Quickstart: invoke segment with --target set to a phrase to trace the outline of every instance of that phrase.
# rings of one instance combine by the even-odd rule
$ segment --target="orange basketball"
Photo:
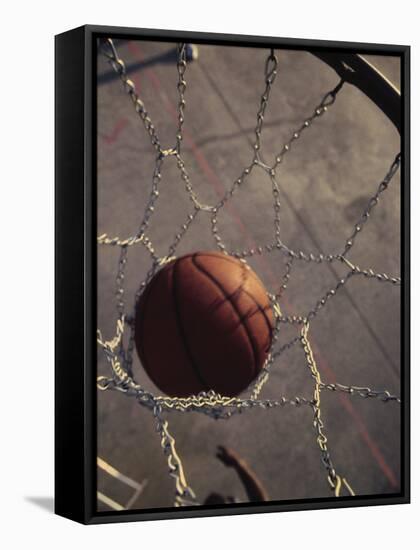
[[[233,396],[239,394],[257,377],[267,357],[272,338],[273,315],[266,289],[253,270],[243,262],[218,252],[198,252],[178,258],[157,272],[142,294],[137,304],[135,320],[135,340],[137,351],[145,371],[160,390],[170,396],[187,396],[211,389],[223,395]]]

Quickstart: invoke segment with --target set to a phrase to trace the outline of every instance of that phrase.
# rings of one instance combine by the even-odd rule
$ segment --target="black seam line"
[[[271,307],[272,306],[268,305],[264,308],[262,307],[252,294],[247,291],[246,289],[242,289],[242,290],[249,298],[253,300],[261,314],[262,314],[267,325],[268,330],[269,334],[269,345],[271,344],[273,332],[273,328],[269,318],[268,317],[265,310],[270,309],[271,311]],[[268,347],[270,346],[265,346]]]
[[[193,264],[215,284],[227,301],[229,301],[239,320],[241,325],[243,326],[246,332],[248,340],[250,344],[252,350],[253,358],[253,369],[254,377],[257,373],[257,352],[253,341],[251,337],[249,329],[246,323],[242,322],[241,316],[235,304],[230,297],[226,292],[223,287],[215,277],[198,263],[196,258],[200,255],[195,253],[192,257]]]
[[[214,305],[209,307],[208,313],[213,313],[223,305],[227,301],[231,302],[237,296],[242,292],[246,293],[253,301],[257,307],[251,305],[246,313],[239,317],[239,325],[244,324],[244,321],[249,319],[258,313],[262,313],[264,316],[264,312],[262,308],[248,292],[244,290],[242,283],[235,291],[228,295],[222,295],[223,300],[218,300]],[[269,326],[269,342],[263,348],[268,348],[271,342],[271,338],[270,325]]]
[[[258,302],[253,295],[243,288],[243,282],[240,287],[231,294],[232,299],[238,291],[242,291],[246,293],[249,298],[254,302],[258,309],[250,315],[248,314],[242,318],[245,319],[250,317],[259,310],[262,314],[266,322],[269,333],[269,344],[271,344],[273,331],[273,328],[269,318],[266,314],[266,310],[271,308],[270,304],[264,308]],[[205,252],[203,253],[198,253],[197,256],[211,257],[223,259],[230,263],[238,266],[239,263],[243,263],[237,259],[218,252]]]
[[[265,313],[266,309],[271,309],[271,306],[269,305],[263,308],[255,298],[254,296],[244,289],[243,288],[243,283],[240,288],[244,292],[252,299],[260,311],[263,315],[267,324],[271,340],[273,328],[270,321],[268,317]],[[201,257],[202,256],[213,257],[223,259],[235,265],[238,265],[238,263],[243,263],[237,259],[218,252],[207,252],[203,253],[196,254]],[[237,291],[231,294],[233,298],[233,296]]]
[[[233,257],[229,255],[217,252],[199,252],[201,253],[196,253],[199,257],[203,256],[204,257],[211,257],[221,259],[223,259],[233,264],[237,265],[239,264],[246,265],[237,258]]]
[[[182,322],[179,302],[178,301],[177,292],[176,290],[177,286],[176,267],[179,265],[182,258],[179,258],[175,263],[173,268],[172,287],[172,293],[174,305],[175,313],[179,330],[180,337],[186,354],[188,358],[193,371],[198,379],[200,383],[204,388],[205,391],[209,391],[211,389],[208,383],[204,379],[196,362],[195,362],[190,349],[188,343],[186,336],[186,332]]]
[[[264,308],[258,303],[254,296],[247,291],[244,287],[244,281],[231,294],[223,293],[224,301],[216,305],[215,309],[221,306],[226,300],[231,302],[243,292],[252,300],[256,307],[250,307],[247,312],[239,317],[241,322],[249,319],[259,312],[262,313],[267,324],[270,336],[271,336],[271,326],[269,321],[265,314]],[[271,308],[268,305],[267,308]]]
[[[220,301],[210,308],[210,311],[213,312],[219,308],[219,307],[225,303],[226,299],[230,301],[236,297],[237,296],[239,296],[243,289],[243,284],[245,283],[241,283],[230,295],[223,293],[223,301]],[[259,310],[257,309],[250,312],[243,317],[244,319],[251,316]]]

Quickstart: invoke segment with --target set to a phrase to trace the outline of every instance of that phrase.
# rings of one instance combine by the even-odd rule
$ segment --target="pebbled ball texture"
[[[145,289],[137,303],[135,321],[135,343],[140,360],[149,377],[160,390],[170,396],[183,397],[211,389],[223,395],[234,396],[245,390],[261,371],[271,345],[273,321],[273,315],[267,293],[261,281],[251,268],[235,258],[216,252],[199,252],[178,258],[157,272]]]

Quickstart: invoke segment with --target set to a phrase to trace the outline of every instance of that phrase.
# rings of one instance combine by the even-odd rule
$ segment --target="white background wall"
[[[187,520],[84,527],[55,516],[32,500],[53,495],[53,73],[53,35],[85,23],[338,40],[410,44],[412,48],[412,211],[419,205],[417,150],[419,146],[419,107],[415,100],[419,97],[418,28],[416,24],[416,3],[408,0],[390,3],[385,0],[341,2],[334,1],[262,2],[230,2],[215,0],[211,2],[139,2],[95,0],[88,2],[7,2],[2,9],[0,88],[1,101],[0,135],[1,143],[0,229],[1,263],[0,308],[1,312],[0,397],[1,416],[0,431],[0,543],[3,548],[115,548],[153,544],[177,548],[268,547],[302,547],[347,548],[375,546],[389,548],[401,545],[418,532],[419,488],[417,464],[419,460],[419,406],[415,397],[419,383],[416,346],[419,336],[416,321],[420,295],[416,288],[420,270],[418,238],[420,221],[413,215],[412,232],[412,295],[413,329],[412,385],[413,391],[412,422],[412,505]]]

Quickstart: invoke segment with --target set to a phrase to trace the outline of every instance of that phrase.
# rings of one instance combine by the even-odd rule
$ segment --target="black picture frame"
[[[86,25],[55,36],[55,130],[56,138],[55,161],[55,368],[55,513],[85,524],[222,515],[410,503],[410,186],[410,46],[233,35]],[[402,145],[401,188],[402,211],[401,244],[402,293],[401,310],[402,349],[401,362],[402,368],[401,493],[384,496],[365,496],[262,503],[230,505],[214,508],[208,506],[115,512],[96,512],[96,268],[96,97],[94,91],[96,63],[95,39],[100,36],[111,36],[115,38],[159,40],[256,47],[282,46],[297,49],[315,49],[320,52],[334,51],[397,55],[401,57],[402,77],[402,111],[400,120]]]

